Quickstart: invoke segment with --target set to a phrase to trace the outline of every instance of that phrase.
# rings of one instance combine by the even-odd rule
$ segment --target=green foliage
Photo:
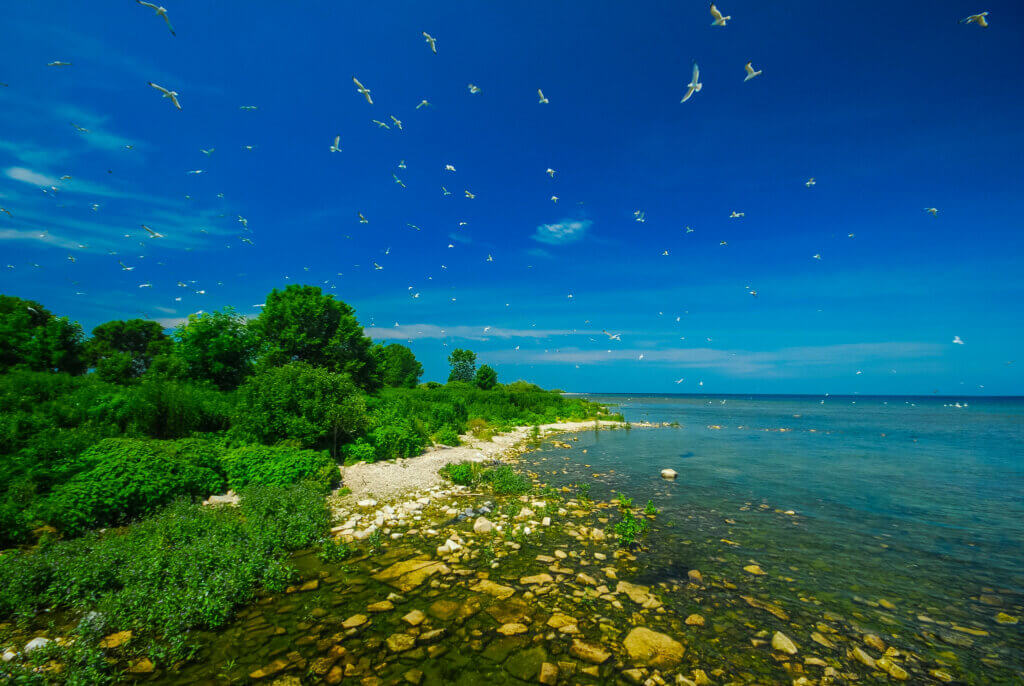
[[[619,492],[618,494],[619,508],[623,510],[627,510],[633,507],[633,498],[627,497],[623,493]]]
[[[284,486],[309,480],[324,492],[339,481],[339,473],[336,464],[325,451],[316,451],[284,446],[249,445],[232,449],[225,453],[221,459],[228,486],[236,491],[250,485],[271,485]]]
[[[497,373],[493,368],[485,364],[480,366],[475,375],[475,385],[482,390],[490,390],[496,386],[498,381]]]
[[[448,379],[449,382],[458,381],[469,383],[473,383],[475,375],[476,354],[470,350],[458,348],[452,351],[448,358],[448,360],[451,370]]]
[[[116,320],[104,323],[94,328],[91,339],[86,343],[86,352],[90,363],[96,368],[96,372],[103,380],[113,383],[128,383],[144,374],[156,356],[170,353],[173,343],[163,330],[163,326],[154,321],[138,319]]]
[[[346,467],[361,462],[372,462],[376,460],[376,451],[373,445],[368,443],[364,439],[360,438],[354,442],[342,446],[340,450],[340,458]]]
[[[480,476],[482,482],[489,483],[495,495],[519,495],[531,491],[531,485],[528,479],[514,470],[509,465],[502,465],[483,472]]]
[[[331,518],[319,490],[303,485],[288,488],[266,487],[244,491],[240,508],[206,508],[179,502],[130,528],[86,536],[0,557],[0,617],[29,616],[50,608],[98,612],[96,631],[101,634],[132,629],[140,639],[154,641],[145,649],[158,663],[186,657],[195,644],[194,630],[222,628],[238,605],[251,602],[258,586],[281,588],[291,577],[286,553],[309,546],[325,535]]]
[[[362,390],[373,391],[380,387],[380,380],[370,338],[365,336],[352,308],[345,303],[334,299],[332,295],[322,293],[319,287],[291,284],[283,290],[274,289],[267,297],[260,315],[250,325],[260,338],[262,350],[261,364],[265,366],[278,366],[298,361],[333,372],[347,374]]]
[[[591,492],[591,483],[582,483],[577,485],[577,488],[580,499],[584,501],[589,501]]]
[[[351,557],[352,551],[348,545],[342,541],[329,538],[322,540],[318,556],[321,561],[328,563],[336,563],[341,562]]]
[[[654,516],[660,513],[654,504],[652,500],[648,500],[643,511],[644,515]]]
[[[411,349],[401,344],[393,343],[385,346],[379,345],[374,346],[374,354],[376,358],[381,379],[384,386],[392,387],[415,388],[424,371],[421,364],[415,357]]]
[[[257,340],[253,330],[248,326],[245,318],[228,306],[220,311],[189,315],[188,321],[179,326],[174,332],[175,354],[185,365],[188,377],[200,381],[209,381],[221,389],[235,389],[251,373],[257,346]]]
[[[0,295],[0,373],[19,368],[36,371],[65,372],[80,375],[86,368],[83,346],[83,335],[80,325],[55,316],[37,302],[12,296]]]
[[[436,443],[448,446],[456,446],[460,445],[461,441],[457,430],[449,425],[445,425],[435,432],[431,438]]]
[[[647,521],[643,519],[637,519],[629,509],[622,512],[622,519],[614,525],[614,530],[618,538],[620,546],[627,547],[633,546],[639,538],[647,533],[648,527]]]
[[[375,555],[381,551],[383,547],[383,538],[380,529],[375,529],[367,536],[366,540],[370,554]]]
[[[282,366],[262,369],[240,387],[233,420],[232,434],[242,440],[269,444],[285,439],[292,439],[309,448],[329,448],[334,452],[340,443],[351,439],[366,426],[366,409],[362,394],[346,375],[333,373],[325,369],[312,366],[304,362],[295,362]]]
[[[87,467],[56,487],[42,506],[44,519],[66,532],[77,533],[91,527],[119,524],[138,516],[148,514],[179,496],[205,496],[223,491],[225,484],[218,462],[220,450],[217,444],[197,439],[169,441],[111,438],[102,441],[82,454],[81,460]]]
[[[468,486],[473,484],[477,481],[479,470],[474,468],[477,463],[467,461],[459,463],[451,463],[444,466],[439,470],[439,474],[443,477],[458,485],[463,485]]]
[[[484,441],[490,441],[496,433],[495,428],[486,420],[482,418],[474,418],[468,421],[467,427],[470,434],[477,439]]]

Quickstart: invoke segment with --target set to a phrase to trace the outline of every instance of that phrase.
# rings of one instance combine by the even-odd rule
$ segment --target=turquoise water
[[[592,400],[616,404],[629,421],[678,422],[680,427],[582,434],[576,446],[587,454],[549,449],[532,454],[533,464],[542,477],[555,484],[590,482],[596,498],[609,498],[621,491],[641,505],[649,499],[662,511],[648,540],[649,581],[684,576],[689,567],[716,573],[740,586],[771,596],[799,620],[812,623],[825,612],[835,612],[863,629],[890,636],[895,644],[958,669],[957,675],[976,683],[1017,682],[1024,668],[1022,626],[996,622],[998,612],[1020,617],[1024,593],[1024,399],[966,399],[967,407],[947,406],[964,399],[888,398],[728,397],[594,395]],[[751,579],[739,569],[754,561],[768,574]],[[672,483],[658,477],[662,468],[674,468],[680,476]],[[878,606],[882,598],[895,609]]]

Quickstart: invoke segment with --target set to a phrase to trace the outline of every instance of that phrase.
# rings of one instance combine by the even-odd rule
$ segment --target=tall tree
[[[414,388],[423,374],[422,364],[416,359],[412,350],[401,344],[393,343],[386,346],[378,345],[374,347],[374,353],[377,358],[382,381],[385,386],[396,387]]]
[[[172,342],[158,322],[140,319],[114,320],[100,325],[93,329],[92,336],[86,345],[89,361],[96,369],[97,374],[106,381],[117,383],[128,383],[146,372],[156,356],[170,353],[172,349]]]
[[[209,380],[223,390],[236,388],[251,372],[256,351],[256,336],[247,324],[246,319],[229,306],[219,311],[190,315],[187,321],[178,327],[173,334],[175,341],[175,355],[186,364],[188,377],[199,380]]]
[[[485,390],[489,390],[493,388],[497,385],[498,378],[497,373],[493,368],[486,364],[480,366],[475,375],[475,382],[478,388]]]
[[[464,349],[454,349],[447,359],[451,369],[448,381],[460,381],[470,383],[474,383],[475,372],[476,354],[470,350]]]
[[[268,295],[262,313],[250,324],[258,336],[262,351],[260,363],[264,366],[277,366],[300,361],[335,372],[348,374],[357,385],[370,392],[381,386],[375,358],[371,353],[372,341],[365,336],[352,307],[328,294],[323,294],[319,287],[292,284],[281,290],[275,289]]]
[[[87,366],[83,354],[83,332],[78,322],[71,322],[65,317],[58,318],[37,302],[12,296],[0,295],[0,373],[17,367],[40,371],[57,371],[78,374],[84,372]]]

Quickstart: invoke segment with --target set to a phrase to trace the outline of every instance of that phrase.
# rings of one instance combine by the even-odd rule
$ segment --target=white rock
[[[16,653],[10,650],[6,650],[0,657],[4,662],[9,662],[14,659],[17,655]]]
[[[395,532],[390,534],[390,536],[392,540],[397,540],[401,538],[403,534],[399,532]]]
[[[443,556],[449,554],[451,551],[447,542],[437,547],[436,552],[437,556]]]
[[[25,646],[24,651],[28,653],[34,650],[45,646],[51,643],[51,639],[43,637],[38,637],[29,641]]]
[[[516,517],[518,519],[525,519],[533,516],[535,513],[528,508],[524,506]]]
[[[667,467],[666,469],[661,470],[661,477],[665,479],[675,479],[678,475],[676,471]]]
[[[549,517],[544,517],[541,523],[541,525],[546,527],[551,525],[551,518]]]
[[[474,524],[473,529],[475,533],[489,533],[493,528],[493,524],[489,520],[482,516],[477,518]]]
[[[360,507],[372,507],[376,505],[378,501],[371,499],[366,499],[358,501],[357,505]]]

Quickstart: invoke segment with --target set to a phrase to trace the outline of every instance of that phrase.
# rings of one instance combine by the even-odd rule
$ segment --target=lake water
[[[616,404],[629,421],[679,422],[679,428],[592,433],[579,440],[586,459],[560,459],[559,473],[542,475],[555,483],[590,480],[595,498],[608,498],[621,491],[641,505],[650,498],[674,526],[660,528],[650,537],[651,575],[694,567],[743,578],[736,564],[755,562],[768,574],[757,578],[759,587],[787,607],[808,606],[807,597],[814,596],[814,613],[830,610],[890,634],[897,632],[921,652],[952,653],[960,667],[992,682],[1019,679],[1024,662],[1021,626],[995,622],[998,611],[1017,617],[1024,602],[1024,399],[845,397],[730,397],[592,396],[592,400]],[[672,483],[658,477],[662,468],[674,468],[680,476]],[[532,454],[542,470],[552,455],[551,449]],[[893,609],[879,608],[880,598],[892,603]],[[952,629],[954,625],[988,634]]]

